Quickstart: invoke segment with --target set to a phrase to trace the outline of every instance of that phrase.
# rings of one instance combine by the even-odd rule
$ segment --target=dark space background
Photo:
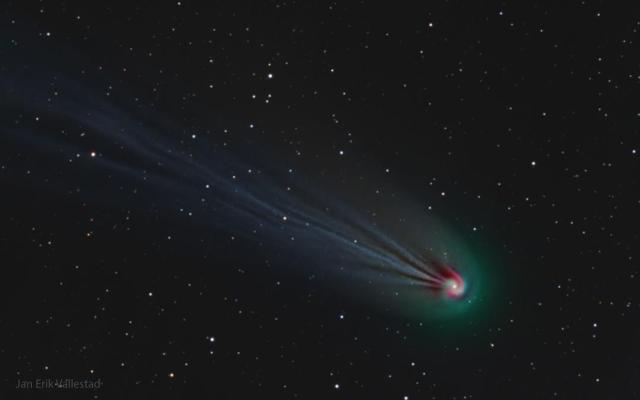
[[[138,103],[174,120],[187,131],[204,131],[212,117],[244,126],[254,122],[284,168],[303,168],[308,176],[350,184],[350,179],[400,188],[487,244],[504,265],[486,272],[495,282],[492,309],[458,316],[456,321],[417,321],[390,314],[333,289],[330,279],[311,279],[307,271],[295,271],[306,260],[260,243],[234,239],[232,225],[225,233],[171,214],[159,204],[108,204],[83,190],[96,184],[89,169],[80,180],[65,165],[45,164],[28,149],[0,139],[0,254],[1,276],[0,359],[3,398],[66,398],[357,399],[491,399],[495,398],[640,399],[640,317],[638,214],[640,207],[638,180],[640,149],[640,55],[637,44],[640,14],[632,2],[484,2],[434,1],[417,3],[266,1],[206,2],[97,2],[11,1],[2,3],[0,68],[3,72],[17,50],[34,58],[18,62],[46,76],[49,68],[99,89],[113,104]],[[104,386],[97,391],[15,390],[17,379],[46,378],[103,379]],[[33,117],[0,105],[2,127]],[[64,184],[48,184],[49,175],[56,175]],[[117,191],[121,182],[104,180]]]

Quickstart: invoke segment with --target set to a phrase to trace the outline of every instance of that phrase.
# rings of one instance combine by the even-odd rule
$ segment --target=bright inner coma
[[[444,290],[447,296],[451,298],[459,298],[464,295],[465,291],[465,283],[463,279],[456,273],[455,276],[447,278],[444,283]]]

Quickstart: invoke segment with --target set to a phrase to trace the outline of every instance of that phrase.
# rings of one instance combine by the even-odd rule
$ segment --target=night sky
[[[0,5],[0,305],[1,399],[165,399],[640,399],[640,239],[638,235],[640,151],[640,10],[627,3],[597,1],[517,2],[428,1],[411,3],[279,1],[60,2],[15,0]],[[450,277],[459,272],[465,293],[448,296]],[[99,382],[99,387],[65,387],[64,382]],[[38,388],[34,382],[51,379],[59,386]]]

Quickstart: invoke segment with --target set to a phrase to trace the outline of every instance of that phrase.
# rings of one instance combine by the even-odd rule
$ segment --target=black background
[[[63,393],[80,398],[347,398],[416,399],[569,398],[620,399],[639,398],[638,298],[638,138],[640,66],[637,43],[640,20],[637,10],[600,2],[424,2],[412,4],[377,2],[122,2],[15,2],[2,4],[3,39],[0,63],[4,70],[16,51],[33,57],[20,65],[53,80],[62,73],[93,86],[116,105],[135,102],[170,117],[184,128],[176,138],[229,121],[244,126],[254,123],[285,166],[304,169],[311,178],[323,176],[349,186],[351,178],[400,188],[433,207],[442,216],[490,243],[505,265],[496,271],[495,312],[461,316],[464,331],[447,332],[447,321],[420,324],[367,307],[331,289],[331,283],[290,272],[296,263],[276,249],[185,221],[153,202],[152,212],[135,203],[112,205],[96,201],[82,188],[95,186],[91,172],[69,174],[67,165],[45,165],[26,148],[0,141],[2,306],[0,344],[4,398],[50,398],[52,392],[14,391],[16,379],[47,377],[101,378],[106,384],[99,391]],[[13,124],[20,112],[3,107],[2,126]]]

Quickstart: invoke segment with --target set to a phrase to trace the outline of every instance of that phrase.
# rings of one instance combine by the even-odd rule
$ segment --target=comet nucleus
[[[444,284],[444,288],[446,293],[448,297],[457,298],[461,297],[464,293],[465,286],[464,281],[460,280],[452,279],[447,279]]]

